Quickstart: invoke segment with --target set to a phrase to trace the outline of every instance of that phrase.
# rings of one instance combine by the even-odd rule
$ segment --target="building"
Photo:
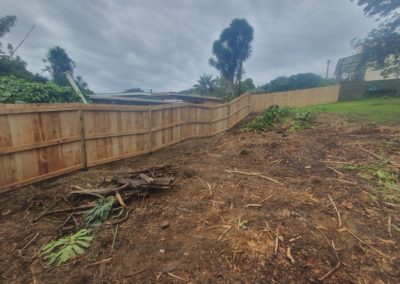
[[[367,61],[362,53],[357,54],[339,59],[335,70],[335,74],[336,80],[340,82],[343,81],[370,81],[390,79],[396,79],[395,75],[384,78],[381,74],[382,70],[375,70],[372,68],[367,66],[368,61]]]

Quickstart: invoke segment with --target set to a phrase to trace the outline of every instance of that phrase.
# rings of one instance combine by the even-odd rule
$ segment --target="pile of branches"
[[[103,178],[101,182],[93,188],[83,188],[75,185],[70,187],[72,189],[62,198],[72,205],[68,208],[52,210],[58,205],[56,204],[43,212],[33,220],[35,222],[41,218],[48,215],[60,215],[70,213],[67,217],[57,229],[59,235],[77,228],[82,227],[74,216],[84,214],[84,220],[89,227],[91,223],[101,224],[106,221],[115,211],[120,213],[112,217],[115,221],[108,221],[107,223],[112,225],[120,223],[126,220],[131,210],[126,204],[137,197],[143,198],[152,191],[157,190],[167,190],[171,189],[175,180],[176,170],[167,164],[166,166],[155,167],[134,171],[114,172],[112,178]],[[97,220],[93,220],[93,215],[97,215]],[[119,218],[124,212],[126,216]]]
[[[110,196],[115,196],[122,207],[126,207],[125,200],[129,200],[133,197],[140,197],[148,194],[149,190],[165,190],[170,189],[175,178],[175,171],[169,166],[164,166],[160,167],[155,167],[143,170],[128,172],[121,172],[115,173],[119,176],[110,180],[103,179],[98,188],[90,189],[85,189],[78,186],[74,186],[72,191],[68,194],[68,199],[76,201],[82,199],[80,198],[90,196],[98,198],[104,198]]]

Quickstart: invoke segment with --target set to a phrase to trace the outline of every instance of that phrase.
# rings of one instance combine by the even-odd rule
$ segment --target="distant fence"
[[[337,102],[339,94],[340,89],[340,85],[333,85],[331,86],[321,87],[288,91],[271,93],[252,95],[251,98],[252,112],[261,112],[269,106],[276,105],[298,107],[310,105],[329,103]]]
[[[96,104],[0,104],[0,192],[2,192],[74,171],[151,152],[191,138],[208,137],[224,131],[232,127],[252,112],[259,112],[271,105],[301,106],[338,101],[339,86],[326,87],[258,95],[243,95],[228,103],[209,106],[205,105],[183,104],[148,106],[102,105]]]
[[[400,79],[391,79],[389,80],[385,80],[363,81],[357,81],[341,82],[340,88],[339,101],[354,100],[364,98],[367,92],[374,91],[379,92],[383,95],[384,94],[400,95]]]

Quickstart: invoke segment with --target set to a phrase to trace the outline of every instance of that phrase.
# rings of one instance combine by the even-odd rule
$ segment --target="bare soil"
[[[229,132],[212,138],[187,141],[152,154],[123,161],[30,186],[0,197],[0,283],[250,283],[400,283],[400,232],[395,229],[400,227],[399,191],[384,190],[376,179],[363,177],[358,171],[343,168],[343,164],[370,165],[378,162],[378,158],[360,148],[400,163],[400,127],[393,126],[349,124],[344,117],[322,114],[312,128],[293,133],[280,129],[266,133],[245,133],[240,126]],[[71,185],[94,187],[105,177],[114,177],[115,173],[168,164],[176,168],[177,174],[174,187],[167,191],[156,191],[146,197],[129,201],[128,206],[132,209],[127,220],[120,223],[112,252],[115,225],[107,223],[93,230],[94,241],[85,254],[60,267],[48,266],[38,254],[44,244],[57,238],[56,230],[68,214],[47,216],[33,222],[43,211],[56,204],[56,208],[67,208],[72,205],[61,198],[70,190]],[[281,182],[275,182],[259,176],[227,172],[226,170],[260,174]],[[91,263],[110,258],[108,262],[87,267]],[[337,210],[343,223],[339,228]],[[399,169],[392,165],[393,172],[397,175]]]

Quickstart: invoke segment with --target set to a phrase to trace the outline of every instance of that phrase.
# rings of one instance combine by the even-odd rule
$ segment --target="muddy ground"
[[[345,118],[331,115],[321,115],[312,128],[293,133],[280,129],[267,133],[245,133],[239,128],[213,138],[187,141],[152,154],[123,161],[30,186],[0,197],[0,262],[0,283],[235,283],[396,283],[400,283],[400,191],[385,187],[374,174],[359,170],[364,166],[382,164],[382,159],[389,159],[398,165],[384,164],[394,176],[398,175],[400,159],[400,127],[369,124],[364,125],[349,123]],[[93,187],[105,177],[113,176],[118,171],[126,171],[167,164],[177,168],[175,185],[172,190],[152,192],[145,198],[136,199],[126,204],[132,209],[127,220],[119,224],[113,251],[112,246],[116,225],[104,224],[93,231],[94,241],[85,254],[60,267],[48,266],[37,253],[43,245],[57,237],[56,229],[68,215],[47,216],[33,222],[45,209],[57,204],[56,208],[68,208],[69,204],[62,197],[70,190],[69,186]],[[236,170],[248,173],[259,173],[278,182],[258,176],[227,172]],[[94,262],[107,259],[105,263],[88,266]],[[161,228],[161,222],[168,222],[169,227]],[[349,170],[349,165],[360,168]]]

